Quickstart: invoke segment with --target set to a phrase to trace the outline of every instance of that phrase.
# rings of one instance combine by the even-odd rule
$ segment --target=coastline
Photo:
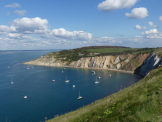
[[[60,68],[69,68],[82,69],[89,69],[94,70],[92,69],[97,70],[105,70],[110,71],[119,72],[131,74],[134,74],[134,71],[132,71],[120,70],[114,69],[100,68],[96,68],[90,67],[86,68],[88,67],[79,67],[65,66],[56,66],[50,65],[36,64],[30,64],[27,62],[23,63],[25,65],[40,66],[48,67],[52,67],[55,68],[53,67]]]
[[[79,60],[73,61],[69,63],[67,62],[69,61],[62,61],[57,59],[57,58],[50,56],[47,55],[47,56],[42,57],[25,62],[24,64],[31,65],[43,66],[52,67],[65,67],[69,68],[86,69],[104,70],[119,72],[127,73],[136,74],[135,71],[138,67],[142,66],[145,61],[146,61],[149,56],[148,54],[132,55],[134,54],[127,54],[123,55],[117,55],[113,56],[113,55],[102,56],[90,57],[80,58]]]
[[[22,64],[29,65],[46,67],[57,68],[64,68],[79,69],[83,69],[83,71],[85,71],[89,69],[94,70],[101,70],[99,71],[105,70],[106,72],[105,73],[109,74],[108,70],[109,71],[116,72],[121,72],[139,76],[141,76],[142,79],[138,81],[138,82],[111,95],[99,100],[93,102],[93,103],[86,106],[80,108],[69,113],[66,113],[57,117],[53,119],[47,120],[49,122],[82,122],[85,120],[94,120],[107,119],[111,120],[111,113],[120,115],[122,109],[122,113],[126,112],[127,118],[128,121],[130,119],[130,115],[135,117],[136,119],[139,115],[140,114],[135,115],[130,113],[131,109],[129,108],[132,108],[137,107],[134,109],[138,112],[139,112],[139,108],[143,108],[143,114],[146,115],[147,113],[147,109],[150,105],[151,104],[147,104],[149,99],[148,100],[148,95],[151,96],[150,94],[145,91],[149,91],[152,90],[152,92],[152,93],[156,93],[158,95],[156,91],[155,91],[151,89],[155,87],[154,84],[160,84],[159,80],[157,82],[157,78],[158,76],[160,80],[160,76],[161,69],[156,69],[162,62],[160,61],[162,61],[158,55],[154,54],[145,54],[140,53],[142,54],[117,55],[113,56],[103,56],[87,58],[81,58],[80,60],[72,62],[73,63],[66,63],[66,61],[62,60],[55,60],[58,58],[53,57],[50,55],[45,56],[32,61],[29,61]],[[152,94],[153,96],[152,97],[154,101],[152,101],[152,105],[154,105],[150,107],[151,110],[154,106],[155,108],[154,104],[156,100],[154,98],[155,94]],[[64,55],[65,57],[69,59],[69,55]],[[150,79],[152,80],[153,84],[150,84]],[[110,116],[110,119],[106,117],[106,116]],[[73,58],[73,54],[71,58],[72,60]],[[138,96],[141,99],[137,99]],[[99,116],[101,118],[95,118]],[[126,120],[124,116],[123,120]],[[157,89],[159,88],[157,87],[155,88]],[[121,114],[122,118],[123,114]],[[148,119],[146,116],[146,120]],[[149,111],[148,114],[150,114]],[[158,96],[157,99],[159,98]],[[157,109],[159,108],[158,106]]]

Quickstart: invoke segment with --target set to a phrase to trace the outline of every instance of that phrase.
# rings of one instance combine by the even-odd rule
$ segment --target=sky
[[[22,50],[55,49],[63,49],[76,48],[86,46],[104,45],[136,47],[136,48],[147,47],[162,47],[162,0],[0,0],[0,50]]]

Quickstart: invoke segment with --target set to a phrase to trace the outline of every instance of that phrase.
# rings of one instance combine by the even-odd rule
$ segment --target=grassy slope
[[[119,47],[106,47],[100,46],[102,47],[86,47],[75,49],[70,50],[66,50],[55,53],[51,53],[47,56],[53,56],[58,59],[62,61],[69,62],[76,61],[83,57],[91,57],[98,56],[113,55],[128,54],[128,53],[131,54],[136,54],[147,53],[151,53],[155,51],[157,49],[151,48],[143,48],[139,49],[135,48]]]
[[[162,68],[160,68],[153,71],[146,77],[137,83],[121,91],[103,99],[97,101],[87,106],[77,110],[73,112],[68,113],[64,115],[48,121],[49,122],[162,122]]]

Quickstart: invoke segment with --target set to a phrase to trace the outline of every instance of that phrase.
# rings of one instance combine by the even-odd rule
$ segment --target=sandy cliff
[[[100,69],[117,70],[121,70],[130,72],[134,72],[137,68],[137,67],[141,66],[144,62],[149,56],[149,54],[140,54],[136,55],[130,54],[124,54],[126,55],[122,55],[110,56],[112,55],[106,56],[102,56],[90,57],[82,58],[77,61],[69,62],[64,62],[55,58],[55,56],[42,56],[41,58],[31,61],[24,63],[26,64],[37,65],[46,66],[63,67],[67,67],[84,68],[95,68]]]

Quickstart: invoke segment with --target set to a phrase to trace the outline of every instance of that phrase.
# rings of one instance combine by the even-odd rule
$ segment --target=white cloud
[[[156,29],[152,29],[147,31],[146,31],[142,34],[148,34],[146,35],[151,34],[158,34],[160,32]]]
[[[143,30],[147,28],[145,26],[137,25],[134,27],[138,30]]]
[[[82,31],[68,31],[63,28],[58,28],[60,29],[56,29],[52,30],[50,34],[54,36],[66,38],[77,39],[91,39],[92,37],[92,35],[93,34]]]
[[[162,32],[161,32],[155,28],[156,29],[151,29],[142,33],[143,34],[145,38],[150,39],[162,39]]]
[[[16,19],[13,21],[11,26],[1,25],[0,26],[0,32],[7,32],[11,34],[9,35],[19,36],[17,35],[21,34],[19,35],[32,34],[36,34],[43,38],[60,38],[74,40],[88,40],[92,39],[92,34],[84,31],[70,31],[63,28],[55,29],[49,29],[48,25],[48,21],[47,19],[43,19],[39,17],[32,18],[22,17],[24,18]],[[12,36],[8,36],[10,37]]]
[[[157,40],[157,38],[159,43],[161,41],[162,44],[161,38],[162,40],[162,32],[161,32],[156,28],[153,29],[148,30],[144,32],[143,32],[141,36],[146,40],[149,39],[154,40],[152,39]],[[153,45],[155,45],[154,42]]]
[[[91,39],[92,37],[92,35],[93,34],[82,31],[69,31],[63,28],[55,29],[50,30],[48,26],[48,20],[46,19],[42,19],[38,17],[33,18],[29,18],[23,17],[24,18],[14,20],[12,24],[16,29],[17,33],[30,34],[42,34],[44,35],[40,35],[45,38],[50,38],[55,37],[67,39],[80,40],[84,40]]]
[[[20,37],[22,35],[18,33],[9,33],[8,36],[10,37],[14,37],[15,38],[16,37]]]
[[[15,27],[11,26],[10,27],[5,25],[0,25],[0,32],[11,32],[12,30],[12,32],[16,30]]]
[[[46,19],[42,19],[38,17],[32,18],[23,17],[23,18],[18,19],[14,20],[12,24],[16,29],[16,31],[18,31],[20,33],[39,33],[48,29],[48,20]]]
[[[120,45],[121,44],[121,40],[113,38],[114,37],[98,37],[100,38],[96,38],[94,39],[95,43],[103,45],[103,44],[114,45],[115,44]]]
[[[106,10],[107,11],[119,9],[128,8],[134,6],[137,2],[139,0],[106,0],[104,1],[98,5],[98,8],[101,10]]]
[[[15,10],[14,13],[18,15],[23,16],[26,14],[26,10]]]
[[[158,33],[160,34],[156,34],[148,35],[145,37],[148,39],[162,39],[162,33]],[[160,46],[159,44],[158,46]]]
[[[162,34],[159,30],[155,29],[148,30],[142,33],[142,35],[135,37],[129,38],[125,37],[121,38],[115,38],[107,36],[105,37],[94,37],[91,33],[83,31],[75,30],[77,31],[72,31],[62,28],[54,29],[56,28],[51,29],[51,26],[49,29],[48,21],[47,19],[43,19],[39,17],[32,18],[22,17],[24,18],[14,19],[10,26],[4,25],[0,25],[0,49],[34,49],[65,48],[71,48],[83,46],[98,45],[110,45],[131,46],[135,47],[142,46],[140,47],[149,46],[157,46],[162,45]],[[137,29],[144,29],[144,26],[138,25],[136,25]]]
[[[125,15],[128,17],[132,18],[141,19],[145,18],[149,16],[149,12],[148,12],[147,8],[141,7],[140,8],[136,8],[132,9],[131,13],[126,13]]]
[[[100,10],[104,10],[107,11],[121,9],[125,8],[129,8],[133,6],[138,2],[136,1],[140,1],[138,0],[106,0],[104,1],[98,5],[98,7]]]
[[[93,36],[91,35],[93,34],[83,31],[70,31],[63,28],[55,29],[50,29],[48,24],[48,20],[47,19],[43,19],[39,17],[31,18],[24,17],[22,18],[16,19],[12,21],[10,26],[4,25],[0,25],[0,45],[3,41],[6,45],[6,47],[5,47],[1,45],[0,46],[1,49],[7,49],[5,48],[12,49],[17,49],[15,48],[23,49],[27,48],[28,49],[36,49],[36,47],[42,49],[53,48],[54,45],[59,45],[59,47],[63,46],[63,47],[67,46],[72,45],[68,43],[72,43],[73,46],[77,45],[81,45],[84,44],[82,43],[87,41],[88,42],[92,41]]]
[[[8,4],[4,6],[7,8],[20,8],[22,6],[18,3],[11,3],[13,4]]]
[[[159,17],[159,18],[162,23],[162,16]]]
[[[150,21],[148,23],[150,27],[156,28],[157,26],[154,22]]]

